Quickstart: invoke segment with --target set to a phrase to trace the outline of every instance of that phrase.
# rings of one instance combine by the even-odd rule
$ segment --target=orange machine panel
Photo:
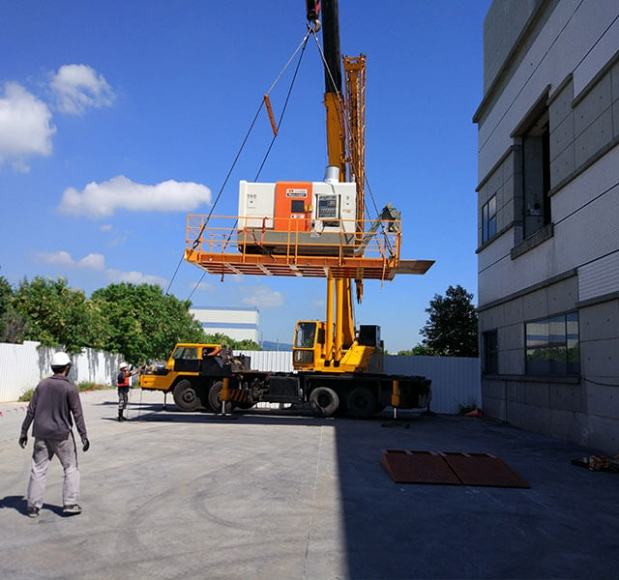
[[[274,230],[279,231],[289,231],[308,232],[311,228],[311,219],[313,188],[311,182],[277,182],[275,192]]]

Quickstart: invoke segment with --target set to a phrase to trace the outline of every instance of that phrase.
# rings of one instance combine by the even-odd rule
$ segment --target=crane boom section
[[[357,57],[343,57],[347,100],[346,104],[348,124],[348,133],[347,145],[349,164],[349,180],[356,182],[357,196],[357,207],[356,212],[358,223],[358,232],[363,232],[365,183],[366,105],[366,55],[361,55]]]

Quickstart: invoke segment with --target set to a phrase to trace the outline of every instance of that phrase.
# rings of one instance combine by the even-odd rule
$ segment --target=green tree
[[[47,347],[60,345],[72,354],[81,352],[84,347],[100,347],[103,342],[101,335],[105,328],[103,320],[89,304],[83,291],[71,289],[65,279],[60,277],[55,280],[38,276],[31,281],[25,279],[18,285],[11,300],[12,309],[26,321],[23,336],[24,340],[37,340]]]
[[[8,322],[9,311],[12,295],[12,288],[8,281],[2,276],[0,276],[0,341],[4,341]]]
[[[250,339],[244,339],[239,341],[234,341],[233,349],[242,350],[262,351],[262,348],[259,344],[254,341]]]
[[[25,338],[28,322],[26,317],[15,310],[12,304],[13,300],[13,290],[10,284],[4,277],[0,276],[0,342],[15,343],[23,342]]]
[[[216,333],[212,334],[206,334],[203,341],[207,343],[218,344],[223,344],[234,350],[253,350],[258,351],[262,350],[259,344],[254,341],[249,339],[245,339],[238,341],[222,333]]]
[[[474,357],[478,356],[478,319],[476,309],[472,303],[473,295],[465,290],[461,285],[454,287],[449,285],[445,296],[436,295],[426,310],[430,317],[420,332],[425,337],[422,342],[424,346],[428,347],[435,356]]]
[[[145,360],[158,360],[167,359],[176,342],[204,342],[204,333],[200,325],[189,312],[191,301],[181,301],[171,295],[165,295],[159,285],[120,283],[96,290],[91,296],[92,303],[106,319],[109,333],[104,349],[110,352],[122,353],[129,363],[138,364]]]
[[[405,356],[434,356],[431,348],[425,345],[417,344],[413,348],[409,350],[399,351],[396,355]]]

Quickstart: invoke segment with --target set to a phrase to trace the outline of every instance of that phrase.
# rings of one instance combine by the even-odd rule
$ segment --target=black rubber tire
[[[310,393],[309,400],[312,410],[318,415],[324,417],[329,417],[335,414],[339,406],[339,397],[335,391],[327,387],[317,387]]]
[[[212,410],[216,413],[221,413],[222,405],[220,397],[220,394],[223,387],[223,381],[216,381],[211,387],[208,394],[208,398],[209,404]]]
[[[364,419],[369,417],[375,413],[377,405],[376,397],[368,388],[362,387],[357,387],[349,395],[347,399],[348,412],[354,417],[360,419]]]
[[[204,389],[202,389],[201,394],[200,392],[202,406],[204,409],[211,410],[210,402],[209,399],[210,385],[205,385]]]
[[[190,412],[195,411],[201,407],[202,403],[198,393],[192,384],[189,380],[182,380],[174,387],[173,398],[176,406],[182,411]]]

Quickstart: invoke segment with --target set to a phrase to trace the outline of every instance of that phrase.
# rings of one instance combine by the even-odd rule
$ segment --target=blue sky
[[[205,276],[197,287],[202,271],[183,261],[175,274],[184,250],[187,213],[208,213],[221,190],[214,215],[237,215],[238,180],[254,181],[272,136],[267,116],[263,111],[225,188],[221,189],[261,101],[306,33],[304,0],[210,2],[149,0],[57,1],[13,0],[4,3],[0,27],[0,191],[3,218],[0,230],[0,274],[13,284],[36,275],[67,278],[70,285],[87,293],[115,282],[157,283],[182,300],[190,298],[196,306],[259,307],[262,338],[290,343],[296,319],[324,319],[325,282],[321,280]],[[348,56],[367,55],[366,173],[378,207],[390,202],[403,213],[402,258],[437,260],[426,276],[401,276],[389,283],[366,281],[363,303],[355,308],[358,324],[380,324],[386,348],[393,352],[418,344],[431,298],[458,283],[477,296],[476,127],[470,120],[482,97],[482,22],[492,0],[389,0],[379,3],[366,0],[339,0],[341,52]],[[316,44],[308,43],[278,137],[258,180],[321,181],[326,163],[322,69]],[[270,93],[275,115],[280,116],[295,66],[288,68]]]

